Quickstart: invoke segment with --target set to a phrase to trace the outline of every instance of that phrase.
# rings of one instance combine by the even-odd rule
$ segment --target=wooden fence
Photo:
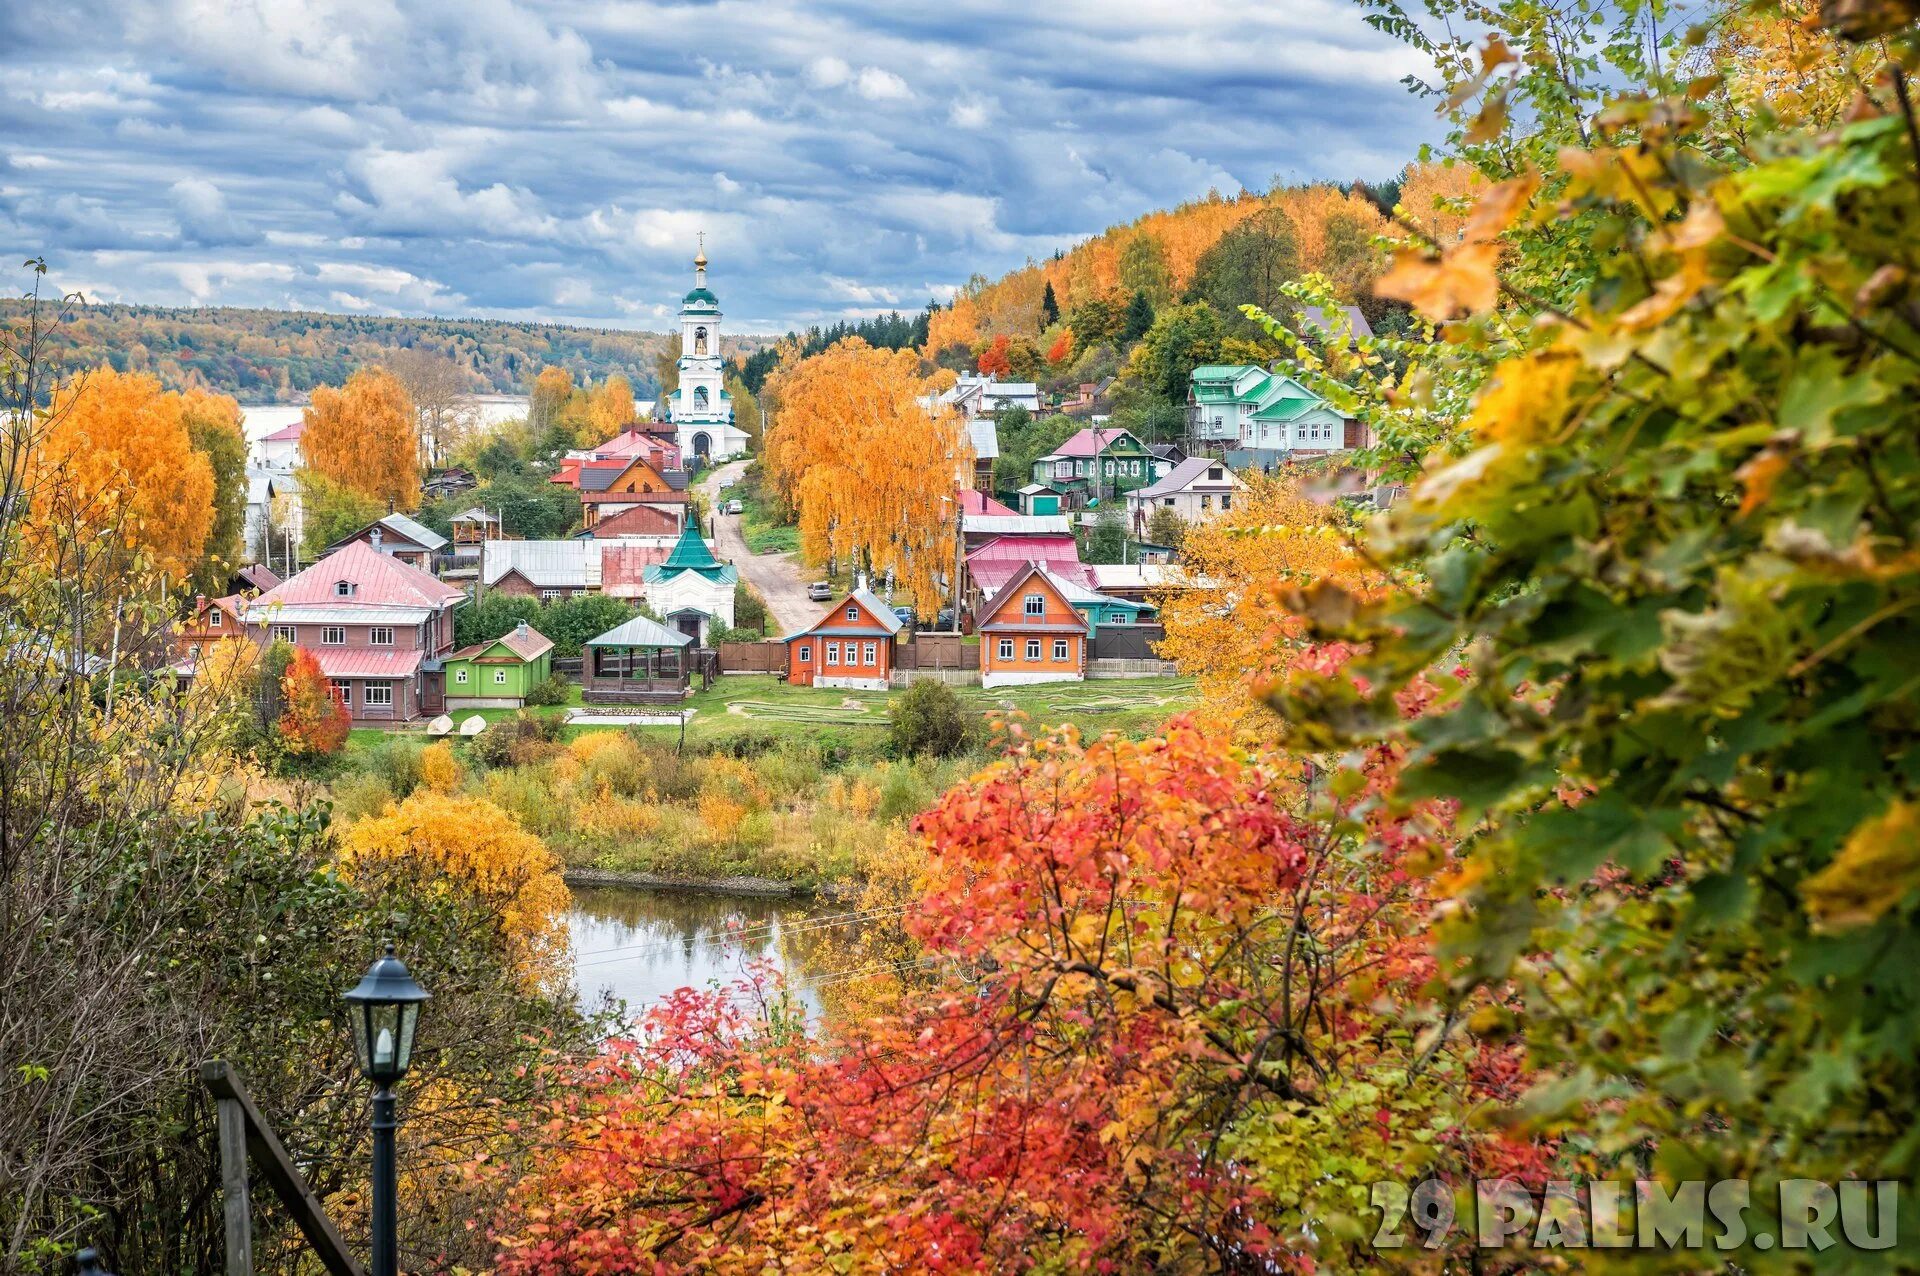
[[[1158,660],[1157,644],[1165,637],[1164,627],[1157,625],[1136,626],[1102,626],[1096,629],[1091,643],[1090,658],[1097,660]]]
[[[978,671],[980,667],[980,647],[978,642],[967,643],[959,634],[918,633],[911,642],[900,644],[896,649],[895,667],[904,670],[945,670]]]
[[[723,673],[760,673],[783,672],[786,666],[786,644],[778,641],[734,642],[718,644],[719,670]]]

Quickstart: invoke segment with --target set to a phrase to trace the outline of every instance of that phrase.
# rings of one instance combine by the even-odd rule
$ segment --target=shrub
[[[404,800],[421,782],[423,745],[417,740],[405,738],[390,738],[372,751],[368,758],[367,771],[383,780],[388,791],[397,800]]]
[[[919,814],[931,806],[937,794],[925,775],[917,767],[897,766],[889,769],[883,778],[878,797],[878,805],[873,812],[882,823],[889,823]]]
[[[527,706],[554,706],[566,704],[570,698],[573,684],[560,673],[552,673],[548,677],[529,689],[524,699]]]
[[[333,814],[336,820],[347,823],[380,815],[395,798],[385,779],[376,774],[361,772],[344,777],[332,787]]]
[[[464,777],[462,767],[455,757],[451,741],[441,740],[423,749],[419,755],[420,780],[427,788],[442,794],[451,794],[460,788]]]
[[[494,724],[474,741],[473,755],[488,766],[523,765],[546,760],[554,753],[562,724],[556,719],[527,713],[523,710],[507,721]]]
[[[951,686],[937,680],[924,679],[913,682],[903,694],[893,697],[889,710],[891,743],[896,752],[904,757],[948,757],[972,747],[977,737],[978,721]]]

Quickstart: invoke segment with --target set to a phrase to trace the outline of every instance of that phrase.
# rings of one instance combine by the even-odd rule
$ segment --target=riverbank
[[[562,874],[569,887],[667,891],[721,897],[837,901],[854,897],[858,891],[844,882],[794,882],[747,875],[700,878],[673,877],[649,872],[624,871],[587,867],[570,867]]]

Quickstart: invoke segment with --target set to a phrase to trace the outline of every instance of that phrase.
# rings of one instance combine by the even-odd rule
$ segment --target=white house
[[[1144,534],[1155,511],[1162,508],[1170,509],[1189,524],[1205,521],[1232,507],[1236,494],[1244,488],[1244,483],[1224,461],[1202,456],[1183,460],[1164,476],[1148,486],[1134,490],[1127,497],[1131,524],[1137,536]]]
[[[1294,378],[1252,365],[1205,365],[1195,368],[1191,376],[1188,407],[1191,434],[1205,446],[1265,454],[1265,459],[1284,459],[1294,454],[1321,455],[1361,446],[1357,422],[1351,421]]]
[[[1001,382],[993,374],[960,376],[952,387],[939,396],[939,402],[952,406],[969,420],[991,415],[1005,408],[1020,407],[1036,415],[1041,411],[1038,384],[1029,382]]]
[[[745,454],[749,441],[747,434],[735,425],[731,399],[723,384],[725,366],[720,353],[720,310],[716,295],[706,287],[706,259],[703,248],[695,258],[696,287],[684,296],[681,314],[683,351],[678,362],[678,386],[665,398],[668,420],[675,426],[680,455],[687,460],[722,461]]]

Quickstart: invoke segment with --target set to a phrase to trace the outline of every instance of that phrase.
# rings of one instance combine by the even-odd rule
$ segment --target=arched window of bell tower
[[[709,405],[709,395],[706,386],[699,386],[694,389],[693,403],[696,410],[704,411]]]
[[[704,326],[695,328],[694,339],[694,348],[693,353],[697,355],[706,355],[708,351],[708,331]]]

